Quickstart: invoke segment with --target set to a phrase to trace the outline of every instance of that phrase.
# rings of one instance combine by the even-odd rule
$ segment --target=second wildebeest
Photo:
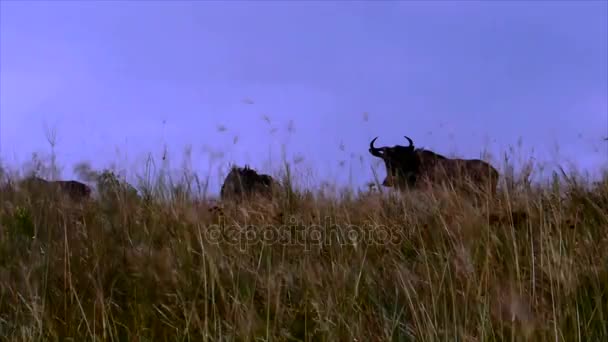
[[[220,193],[222,200],[229,199],[237,199],[250,198],[253,196],[260,196],[268,199],[272,198],[273,189],[276,184],[275,180],[269,175],[265,174],[261,174],[247,166],[240,168],[242,167],[233,166],[223,182],[221,189],[221,193]]]
[[[21,185],[27,188],[28,191],[32,192],[45,192],[65,194],[75,201],[81,201],[89,198],[91,194],[91,189],[87,184],[72,180],[65,181],[61,180],[55,181],[49,181],[35,176],[23,180]]]
[[[378,137],[374,138],[370,143],[369,152],[374,156],[380,158],[384,161],[387,175],[382,185],[388,187],[393,187],[401,189],[421,187],[423,184],[430,185],[450,183],[456,187],[461,188],[471,185],[479,187],[489,187],[490,193],[495,193],[497,185],[499,173],[491,164],[479,159],[452,159],[425,149],[415,148],[413,141],[409,137],[405,136],[409,143],[408,146],[397,145],[392,147],[375,147],[374,143]]]

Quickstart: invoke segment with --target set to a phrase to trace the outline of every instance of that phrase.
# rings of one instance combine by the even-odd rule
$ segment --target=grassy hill
[[[520,181],[509,182],[494,200],[476,204],[446,189],[397,195],[377,192],[345,193],[337,197],[286,188],[272,201],[254,201],[240,205],[197,200],[184,191],[162,198],[151,195],[140,198],[115,187],[87,203],[75,203],[64,197],[47,194],[33,194],[4,183],[0,196],[0,335],[3,340],[144,340],[209,340],[354,341],[517,340],[602,341],[608,337],[608,175],[594,185],[560,177],[539,187]]]

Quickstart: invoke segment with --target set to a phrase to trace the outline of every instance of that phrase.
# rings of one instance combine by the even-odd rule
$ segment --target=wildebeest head
[[[488,182],[492,192],[496,191],[498,171],[486,162],[478,159],[452,159],[425,149],[415,148],[413,141],[409,137],[405,136],[409,143],[409,146],[377,147],[373,146],[377,137],[370,142],[369,153],[384,160],[387,175],[382,185],[388,187],[405,188],[417,186],[426,180],[432,184],[447,181],[463,180],[468,179],[469,183],[481,186]]]
[[[374,144],[378,137],[374,138],[370,143],[369,152],[374,156],[380,158],[384,161],[387,175],[382,184],[384,186],[390,187],[395,186],[400,187],[411,186],[415,180],[414,177],[417,170],[419,162],[417,157],[415,148],[413,142],[409,137],[405,136],[410,145],[406,146],[396,145],[392,147],[385,146],[383,147],[375,147]]]
[[[270,175],[260,174],[248,166],[242,168],[233,166],[228,175],[227,175],[221,188],[221,198],[226,199],[230,198],[235,199],[256,195],[260,195],[267,198],[271,198],[273,188],[276,183],[274,179]]]
[[[22,183],[29,191],[59,193],[67,195],[74,201],[81,201],[90,197],[91,193],[91,188],[85,184],[74,180],[64,181],[49,181],[35,176],[25,179]]]

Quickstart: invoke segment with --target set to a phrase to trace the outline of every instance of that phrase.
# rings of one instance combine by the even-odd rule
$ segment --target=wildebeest
[[[384,160],[387,176],[383,182],[383,186],[403,189],[420,187],[424,182],[428,185],[439,184],[450,182],[457,188],[462,188],[467,183],[481,187],[488,186],[492,194],[496,192],[499,173],[495,168],[485,161],[478,159],[452,159],[428,150],[415,147],[413,141],[409,137],[405,136],[409,143],[408,146],[397,145],[392,147],[375,147],[374,143],[378,137],[374,138],[370,143],[369,152],[374,156]]]
[[[237,199],[250,198],[258,195],[269,199],[272,198],[273,187],[276,185],[276,181],[269,175],[265,174],[260,174],[246,165],[244,168],[233,166],[226,177],[222,185],[220,193],[222,200],[229,199]]]
[[[49,181],[35,176],[24,179],[21,183],[21,185],[31,192],[43,192],[60,193],[68,195],[73,201],[81,201],[90,197],[91,193],[91,188],[85,184],[74,180],[62,181]]]

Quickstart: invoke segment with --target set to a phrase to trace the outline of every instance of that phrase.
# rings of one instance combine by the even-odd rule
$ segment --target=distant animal
[[[126,197],[132,199],[141,199],[141,198],[137,190],[132,185],[125,181],[119,179],[119,178],[113,171],[109,170],[105,170],[96,176],[96,180],[98,193],[101,199],[114,198],[119,194],[122,199]]]
[[[49,181],[35,176],[26,179],[21,183],[27,190],[39,192],[39,191],[46,192],[57,192],[65,194],[75,201],[81,201],[90,197],[91,193],[91,189],[87,184],[72,180],[65,181],[61,180],[57,181]]]
[[[403,136],[410,142],[408,146],[397,145],[392,147],[375,147],[374,143],[378,137],[374,138],[370,143],[369,152],[374,156],[380,158],[384,161],[387,175],[382,185],[386,187],[392,187],[400,189],[419,188],[424,184],[429,185],[443,184],[449,182],[461,189],[467,182],[480,187],[487,186],[493,195],[496,191],[499,173],[492,165],[479,159],[452,159],[428,150],[415,147],[413,141],[409,137]]]
[[[261,174],[247,166],[240,168],[242,167],[233,166],[223,182],[220,195],[222,200],[231,199],[236,199],[238,200],[255,196],[260,196],[268,199],[272,198],[273,189],[277,183],[270,175],[265,174]]]

